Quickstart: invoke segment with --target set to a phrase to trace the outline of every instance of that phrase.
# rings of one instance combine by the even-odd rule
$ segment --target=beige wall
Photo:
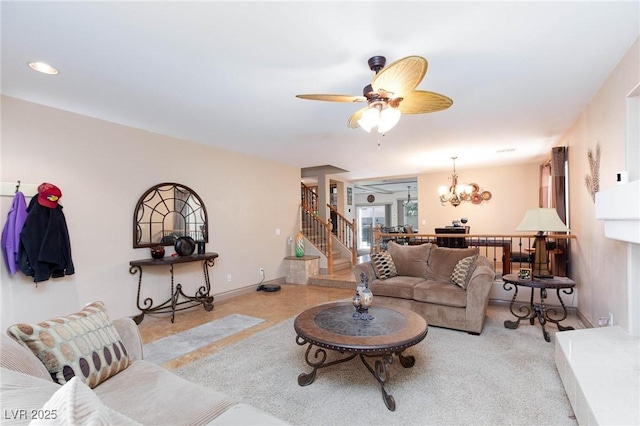
[[[93,300],[103,300],[113,317],[137,314],[136,302],[137,276],[129,274],[129,260],[149,258],[149,249],[132,249],[132,217],[135,204],[147,188],[162,182],[177,182],[189,186],[201,196],[208,210],[210,239],[206,251],[218,252],[220,256],[211,271],[212,293],[221,294],[257,284],[260,280],[259,267],[265,267],[267,280],[284,276],[283,258],[291,253],[287,238],[294,235],[298,226],[300,170],[289,166],[82,116],[2,96],[2,112],[1,181],[6,182],[40,183],[49,181],[60,187],[63,193],[61,200],[70,233],[76,275],[35,284],[21,273],[10,277],[3,262],[0,267],[1,329],[17,321],[35,321],[75,311]],[[153,298],[156,304],[169,297],[169,269],[153,268],[144,271],[143,296]],[[202,270],[198,264],[176,265],[176,282],[181,282],[192,295],[202,283]],[[0,197],[2,225],[12,201],[11,197]]]
[[[490,200],[479,205],[467,201],[455,207],[448,203],[444,206],[440,203],[438,190],[440,186],[450,184],[451,172],[426,174],[418,176],[419,202],[419,230],[423,233],[433,233],[436,227],[451,226],[453,220],[459,220],[463,217],[467,218],[471,234],[511,234],[520,235],[514,231],[523,217],[526,210],[538,206],[538,164],[520,164],[516,165],[481,169],[457,170],[459,182],[472,183],[477,183],[481,190],[487,190],[493,195]]]
[[[612,312],[615,324],[629,330],[628,286],[632,284],[638,286],[639,282],[632,283],[628,275],[630,244],[609,239],[604,236],[603,221],[595,219],[595,206],[584,184],[584,176],[590,173],[587,152],[595,149],[597,142],[601,145],[600,190],[615,186],[615,173],[626,168],[627,119],[626,108],[626,96],[640,81],[640,41],[637,40],[590,102],[575,123],[562,139],[561,145],[569,145],[571,230],[578,236],[572,252],[574,262],[573,277],[580,289],[578,303],[580,310],[592,324],[597,324],[598,318]],[[635,138],[628,142],[634,145],[637,153],[639,140]]]

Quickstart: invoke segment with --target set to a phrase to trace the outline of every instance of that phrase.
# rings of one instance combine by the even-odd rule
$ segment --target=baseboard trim
[[[256,283],[251,285],[236,289],[225,292],[214,294],[214,307],[216,301],[222,301],[230,299],[257,291],[257,289],[260,283]],[[286,284],[286,277],[280,277],[275,279],[265,281],[261,284]]]

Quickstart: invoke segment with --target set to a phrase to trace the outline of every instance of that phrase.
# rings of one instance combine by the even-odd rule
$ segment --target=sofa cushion
[[[410,246],[400,245],[392,241],[388,245],[388,250],[396,267],[397,275],[425,278],[427,270],[427,263],[430,257],[430,252],[432,247],[432,243]]]
[[[467,296],[465,290],[448,282],[434,281],[427,280],[416,285],[414,289],[414,299],[417,301],[430,303],[438,305],[443,305],[447,306],[460,307],[464,308],[466,305]]]
[[[459,261],[467,257],[480,254],[478,248],[459,249],[436,247],[431,249],[429,257],[426,276],[427,280],[450,283],[451,274]]]
[[[244,403],[240,403],[233,406],[219,416],[213,419],[208,425],[258,425],[262,426],[277,425],[287,425],[289,424],[253,406]]]
[[[451,282],[466,290],[467,285],[475,267],[477,255],[462,258],[456,265],[451,275]]]
[[[26,415],[40,410],[43,406],[61,386],[46,378],[46,380],[6,368],[0,368],[0,386],[1,404],[3,415],[0,423],[4,426],[21,424],[22,425],[29,423]]]
[[[388,252],[379,252],[371,255],[371,261],[374,267],[374,270],[376,274],[376,277],[382,280],[393,277],[397,275],[397,271],[394,263],[391,256]]]
[[[414,288],[416,284],[424,281],[423,278],[404,276],[398,276],[383,280],[375,280],[369,283],[369,287],[374,296],[374,305],[376,296],[386,296],[407,299],[414,299]]]
[[[220,392],[210,387],[205,387],[184,379],[157,365],[144,360],[139,360],[132,363],[126,370],[104,382],[94,389],[102,403],[130,418],[146,425],[155,425],[188,426],[205,424],[237,403]],[[203,376],[202,381],[206,382],[207,378]]]
[[[42,418],[36,418],[30,422],[30,426],[84,425],[101,426],[117,425],[122,426],[141,426],[141,424],[104,405],[93,391],[83,382],[76,375],[56,391],[38,412],[43,414]]]
[[[0,341],[0,367],[5,368],[43,379],[52,382],[51,376],[41,361],[28,349],[23,346],[14,339],[2,333]]]
[[[16,324],[9,327],[8,333],[35,354],[46,367],[54,381],[62,385],[76,376],[92,388],[128,367],[130,363],[126,349],[110,319],[102,302],[95,302],[88,305],[80,312],[66,316],[45,321],[38,324]]]

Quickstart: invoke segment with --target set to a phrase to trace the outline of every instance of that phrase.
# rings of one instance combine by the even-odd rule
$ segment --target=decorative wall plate
[[[492,195],[489,191],[483,191],[481,194],[482,200],[487,201],[491,199]]]

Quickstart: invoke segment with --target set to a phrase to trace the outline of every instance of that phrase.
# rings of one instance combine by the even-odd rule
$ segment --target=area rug
[[[505,319],[514,319],[507,308],[489,306],[487,322],[481,335],[477,336],[458,331],[431,327],[424,341],[404,352],[416,357],[415,367],[404,369],[396,358],[392,364],[386,389],[396,400],[396,411],[389,411],[383,402],[379,385],[358,359],[319,370],[315,382],[303,388],[297,384],[299,373],[312,371],[303,359],[306,347],[296,345],[292,318],[174,371],[179,376],[220,391],[240,401],[254,405],[294,425],[530,425],[577,425],[554,363],[554,335],[557,330],[554,326],[547,326],[552,342],[545,342],[539,324],[531,325],[525,320],[517,330],[506,329],[503,324]],[[578,322],[570,318],[562,324],[582,328]]]
[[[202,325],[149,343],[143,346],[145,360],[159,365],[209,344],[227,337],[261,323],[265,320],[248,316],[239,314],[234,314],[206,323]]]

